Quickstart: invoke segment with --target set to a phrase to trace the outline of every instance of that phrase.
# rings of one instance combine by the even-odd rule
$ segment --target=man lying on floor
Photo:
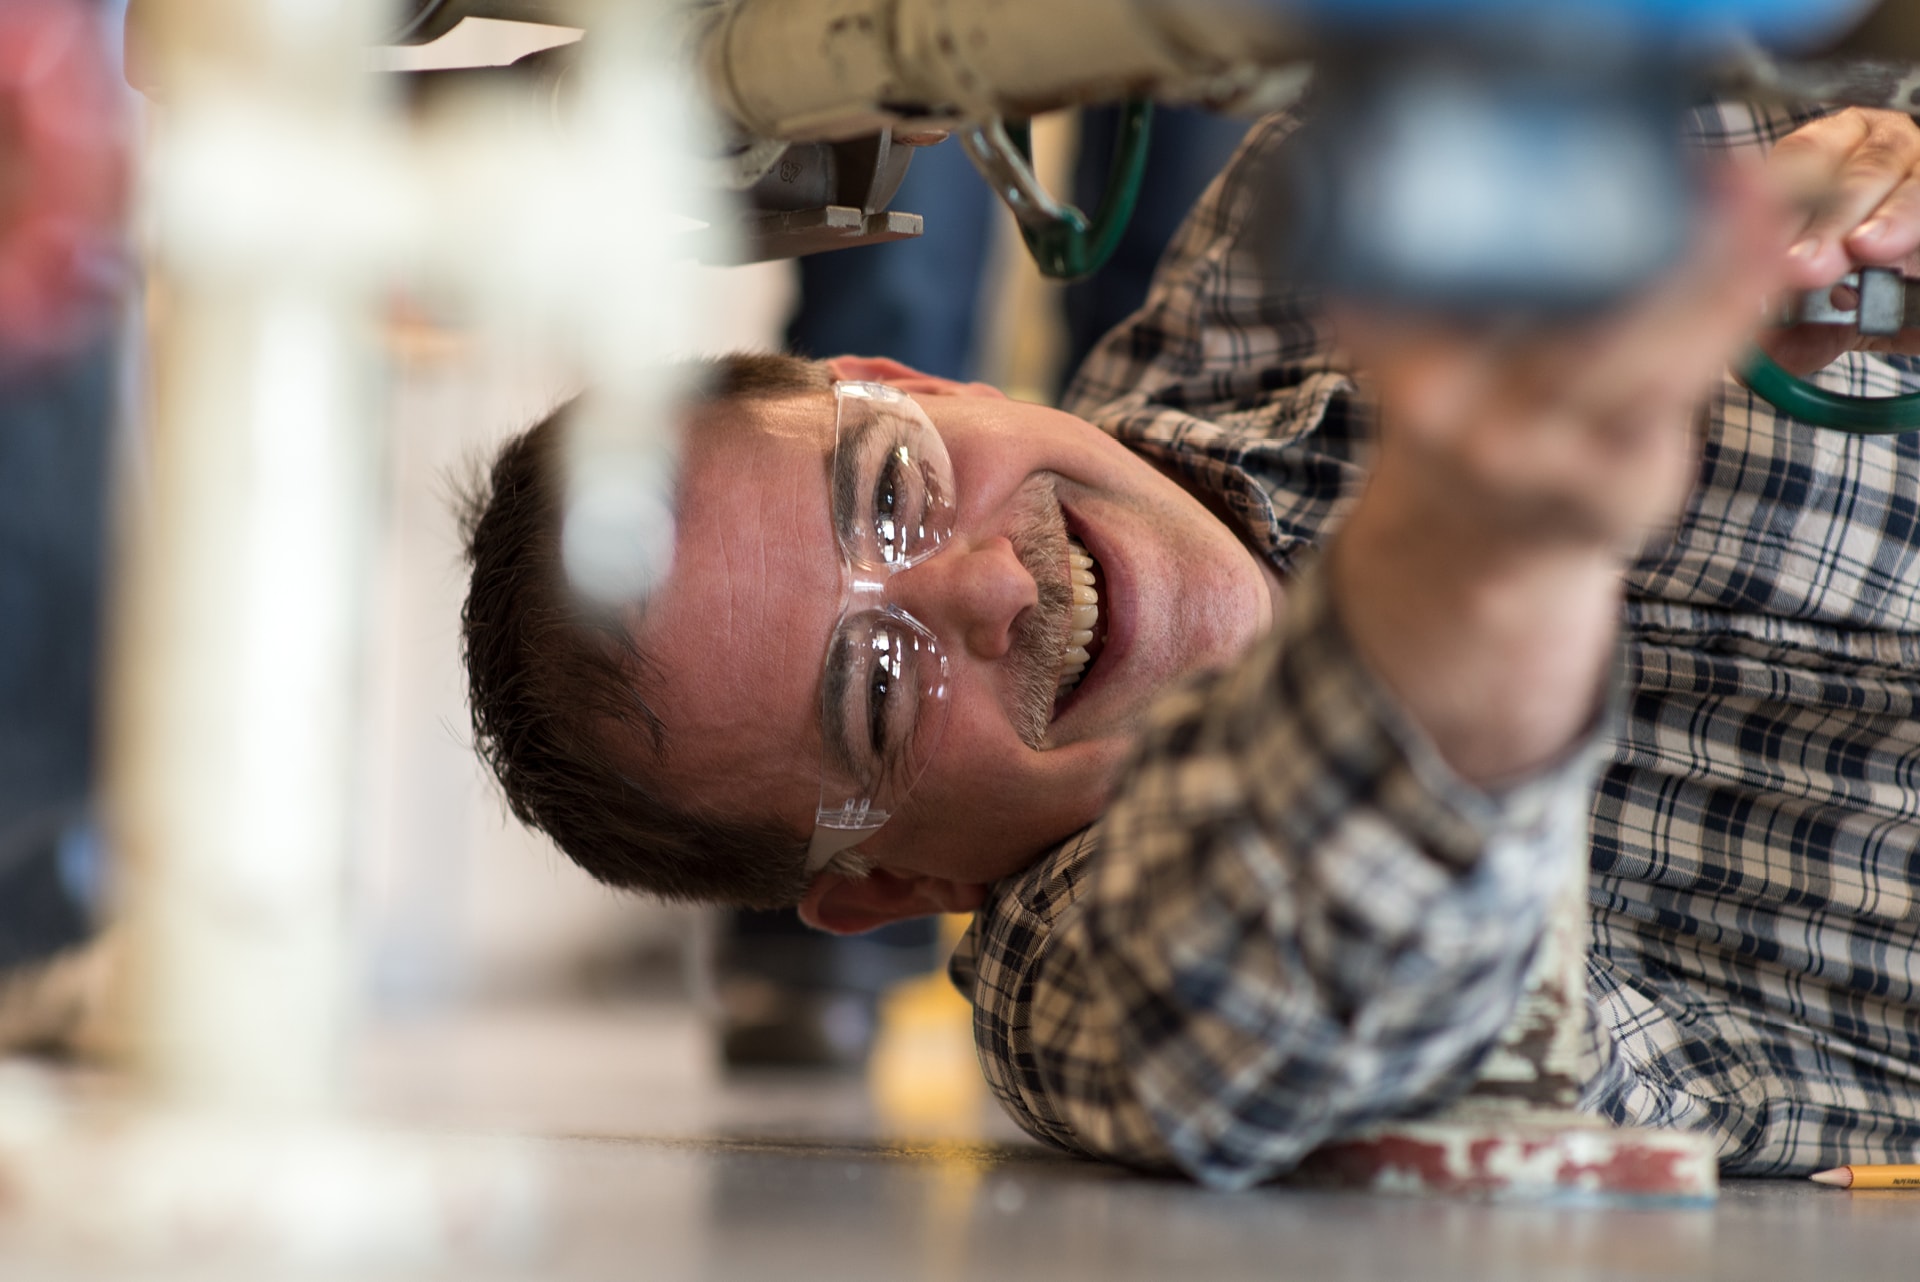
[[[659,591],[613,616],[589,616],[559,586],[554,477],[565,411],[504,448],[469,532],[474,575],[464,621],[476,732],[515,809],[602,881],[683,899],[798,907],[822,929],[853,932],[916,913],[975,911],[952,974],[976,1007],[977,1048],[994,1091],[1027,1131],[1075,1150],[1236,1186],[1286,1171],[1316,1145],[1378,1119],[1425,1111],[1465,1090],[1513,1014],[1566,859],[1590,846],[1592,923],[1584,1105],[1612,1119],[1710,1131],[1730,1172],[1779,1173],[1910,1157],[1920,1133],[1920,910],[1915,903],[1920,745],[1920,451],[1908,440],[1847,438],[1789,423],[1725,375],[1772,293],[1830,283],[1857,263],[1898,263],[1920,246],[1920,131],[1904,116],[1849,112],[1800,127],[1771,164],[1839,194],[1796,235],[1750,168],[1724,182],[1692,260],[1621,313],[1562,332],[1476,334],[1354,314],[1337,352],[1314,304],[1256,278],[1247,165],[1285,142],[1289,121],[1261,125],[1174,246],[1146,309],[1095,353],[1063,413],[869,359],[725,361],[686,424],[675,563]],[[1774,336],[1775,354],[1867,390],[1895,390],[1905,367],[1830,329]],[[1726,106],[1700,116],[1710,143],[1760,149],[1800,122]]]

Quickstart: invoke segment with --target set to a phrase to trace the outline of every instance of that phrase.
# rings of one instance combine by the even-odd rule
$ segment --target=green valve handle
[[[1920,393],[1871,398],[1832,393],[1790,374],[1756,347],[1749,354],[1739,372],[1740,379],[1758,396],[1794,418],[1814,426],[1863,435],[1895,434],[1920,428]],[[1835,286],[1800,293],[1780,319],[1786,324],[1848,325],[1864,335],[1891,336],[1920,325],[1920,294],[1913,287],[1918,283],[1892,268],[1863,267],[1841,278]]]
[[[1749,353],[1739,372],[1740,379],[1753,393],[1790,416],[1811,425],[1861,435],[1897,434],[1920,428],[1920,393],[1880,397],[1859,397],[1829,392],[1789,373],[1756,347]]]
[[[1027,122],[992,120],[962,131],[961,142],[974,164],[1014,213],[1023,238],[1043,276],[1070,282],[1091,275],[1111,258],[1132,215],[1143,183],[1153,108],[1148,100],[1131,100],[1124,105],[1114,159],[1100,203],[1091,221],[1075,206],[1057,201],[1040,186],[1032,171],[1030,130]]]

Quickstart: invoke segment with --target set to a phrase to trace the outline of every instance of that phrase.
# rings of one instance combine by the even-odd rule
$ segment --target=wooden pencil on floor
[[[1869,1165],[1863,1164],[1839,1167],[1812,1174],[1809,1178],[1815,1182],[1841,1188],[1874,1189],[1920,1189],[1920,1165]]]

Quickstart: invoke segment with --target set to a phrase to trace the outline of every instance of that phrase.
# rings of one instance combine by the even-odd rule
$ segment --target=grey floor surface
[[[462,1258],[431,1267],[349,1269],[351,1277],[713,1280],[861,1279],[1345,1279],[1447,1281],[1710,1278],[1741,1282],[1920,1279],[1920,1195],[1839,1192],[1796,1182],[1730,1182],[1712,1210],[1568,1209],[1402,1200],[1274,1187],[1231,1196],[1055,1156],[1018,1138],[971,1083],[950,1074],[953,1047],[892,1049],[879,1080],[769,1078],[724,1082],[712,1070],[704,1029],[683,1007],[631,1006],[468,1015],[387,1028],[368,1042],[355,1075],[356,1112],[363,1121],[432,1137],[450,1153],[509,1136],[545,1189],[535,1233],[505,1258]],[[126,1277],[295,1276],[284,1269],[197,1269],[189,1259],[163,1270],[31,1246],[0,1215],[0,1279],[59,1282]]]

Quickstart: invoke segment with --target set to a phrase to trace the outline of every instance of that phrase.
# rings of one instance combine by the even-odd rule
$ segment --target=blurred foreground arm
[[[1378,388],[1382,438],[1370,485],[1332,550],[1330,571],[1337,610],[1363,656],[1453,768],[1474,785],[1494,786],[1543,767],[1573,743],[1595,714],[1617,636],[1621,569],[1645,537],[1675,520],[1697,471],[1694,420],[1731,360],[1751,337],[1768,296],[1780,282],[1785,227],[1755,175],[1727,172],[1692,260],[1624,313],[1563,328],[1519,324],[1474,330],[1447,322],[1342,315],[1344,337]]]

